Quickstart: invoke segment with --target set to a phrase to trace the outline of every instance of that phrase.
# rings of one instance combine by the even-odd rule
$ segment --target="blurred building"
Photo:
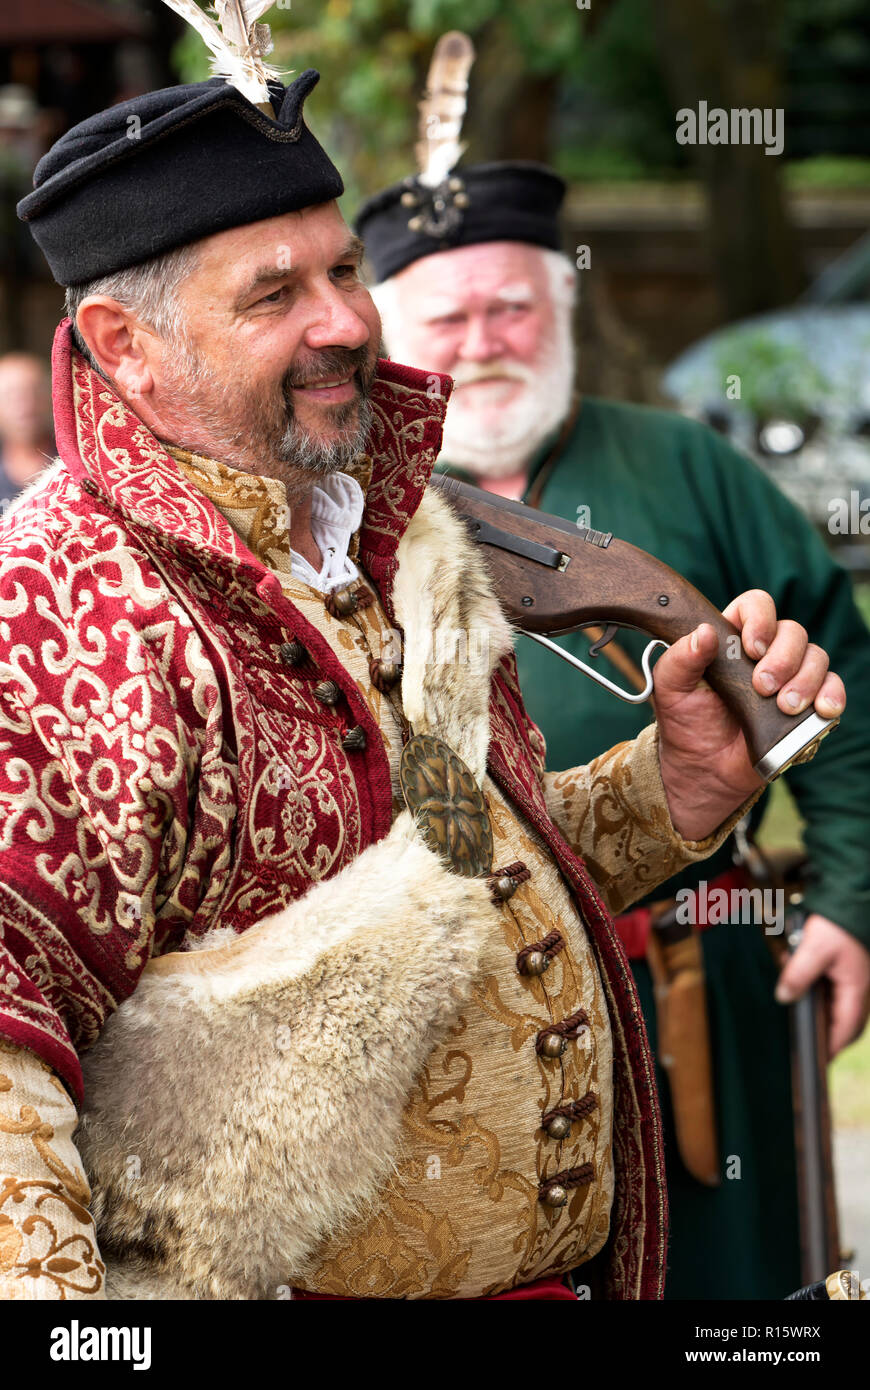
[[[31,187],[34,166],[52,142],[78,121],[116,102],[177,80],[170,67],[169,52],[181,24],[165,6],[155,6],[142,0],[4,0],[0,12],[0,352],[21,349],[45,352],[60,314],[63,298],[26,228],[16,219],[15,204]]]

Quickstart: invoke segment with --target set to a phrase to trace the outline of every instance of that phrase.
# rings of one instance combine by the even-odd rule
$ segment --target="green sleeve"
[[[854,601],[850,577],[831,557],[823,541],[798,509],[751,462],[711,433],[704,431],[710,474],[705,488],[703,466],[700,479],[706,505],[716,505],[715,532],[723,549],[722,560],[731,580],[732,596],[749,587],[765,587],[774,597],[780,617],[791,617],[807,628],[811,640],[828,651],[832,668],[844,679],[848,706],[838,726],[822,743],[815,759],[784,774],[805,822],[804,839],[811,865],[811,879],[804,904],[834,921],[870,947],[870,634]]]

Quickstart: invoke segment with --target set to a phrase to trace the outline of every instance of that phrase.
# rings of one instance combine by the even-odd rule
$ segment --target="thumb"
[[[805,939],[788,959],[780,974],[775,991],[775,1001],[788,1005],[803,996],[810,987],[823,973],[827,962],[825,958],[811,942]]]
[[[655,697],[657,702],[691,694],[702,682],[705,669],[715,657],[718,649],[718,638],[715,630],[709,623],[702,623],[699,627],[675,642],[659,659],[655,667]]]

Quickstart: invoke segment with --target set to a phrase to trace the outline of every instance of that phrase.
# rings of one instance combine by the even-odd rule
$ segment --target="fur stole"
[[[96,1045],[82,1056],[86,1096],[75,1137],[92,1189],[92,1210],[107,1271],[107,1297],[117,1299],[272,1299],[300,1276],[323,1237],[364,1214],[393,1170],[408,1093],[433,1046],[445,1034],[470,992],[481,942],[499,921],[485,882],[455,876],[418,841],[409,814],[401,814],[384,840],[362,852],[350,867],[240,935],[216,926],[195,949],[152,959],[133,994],[109,1019]],[[491,673],[512,642],[478,551],[443,498],[426,493],[399,546],[392,604],[405,636],[402,699],[415,731],[437,733],[459,752],[481,783],[486,769]]]

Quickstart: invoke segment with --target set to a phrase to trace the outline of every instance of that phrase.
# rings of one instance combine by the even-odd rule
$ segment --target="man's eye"
[[[258,303],[277,304],[287,292],[288,286],[282,286],[277,290],[262,298]]]
[[[358,268],[355,263],[349,263],[334,267],[332,272],[333,276],[337,278],[348,279],[355,278],[357,274]]]

